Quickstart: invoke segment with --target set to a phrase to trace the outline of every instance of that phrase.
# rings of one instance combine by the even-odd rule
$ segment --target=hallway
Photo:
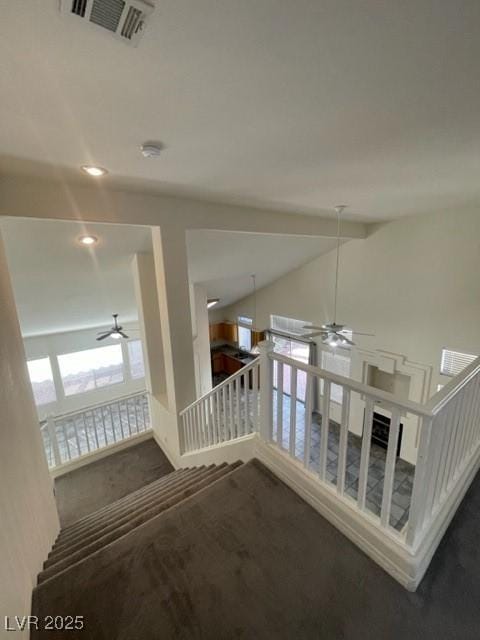
[[[152,437],[142,443],[132,446],[56,478],[55,483],[55,494],[62,527],[68,526],[77,520],[109,504],[173,471],[172,466]]]

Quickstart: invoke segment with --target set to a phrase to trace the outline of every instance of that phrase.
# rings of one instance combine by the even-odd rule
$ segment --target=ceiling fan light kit
[[[118,340],[122,338],[127,340],[129,336],[123,332],[123,327],[118,324],[118,314],[111,314],[114,319],[114,325],[109,331],[98,332],[96,340],[99,341],[103,340],[109,337]]]
[[[311,325],[304,326],[305,329],[314,329],[312,333],[306,334],[302,337],[311,338],[320,336],[323,343],[333,348],[340,346],[348,348],[356,344],[346,336],[345,333],[354,333],[345,325],[337,324],[336,320],[337,314],[338,283],[339,276],[340,238],[340,215],[348,205],[337,205],[335,209],[337,216],[337,231],[336,254],[335,284],[334,291],[334,305],[333,322],[319,326]],[[355,332],[356,335],[372,336],[373,334]]]

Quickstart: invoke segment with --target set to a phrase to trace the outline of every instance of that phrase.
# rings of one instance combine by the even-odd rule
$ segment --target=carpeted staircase
[[[132,493],[62,529],[44,565],[44,569],[38,576],[38,589],[62,572],[73,569],[93,554],[109,545],[113,545],[119,539],[163,512],[182,503],[182,501],[229,474],[242,463],[238,462],[233,464],[222,464],[174,471]]]

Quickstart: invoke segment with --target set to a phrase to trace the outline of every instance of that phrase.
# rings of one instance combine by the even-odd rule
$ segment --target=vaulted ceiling
[[[364,220],[381,220],[479,201],[480,87],[478,79],[480,3],[469,0],[364,0],[259,0],[255,2],[232,0],[157,0],[152,19],[138,48],[132,48],[59,12],[57,0],[4,1],[0,23],[0,79],[2,90],[0,105],[0,172],[32,173],[80,180],[78,166],[94,162],[111,170],[104,184],[162,192],[188,193],[204,198],[257,204],[295,212],[322,213],[340,201],[350,204],[349,216]],[[147,139],[162,140],[167,148],[158,160],[145,160],[138,146]]]

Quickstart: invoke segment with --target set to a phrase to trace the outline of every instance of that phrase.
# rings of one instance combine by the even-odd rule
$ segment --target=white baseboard
[[[149,429],[141,433],[136,434],[125,439],[84,455],[71,461],[56,467],[50,469],[50,475],[55,478],[70,472],[122,450],[140,443],[153,437],[153,431]]]
[[[256,434],[250,434],[231,441],[224,442],[219,444],[189,453],[186,453],[181,456],[179,466],[184,467],[189,467],[203,465],[227,463],[232,463],[239,460],[246,462],[254,457],[254,443],[257,437]]]
[[[414,592],[419,583],[420,558],[412,555],[399,536],[394,532],[385,531],[376,525],[374,517],[369,517],[368,513],[359,514],[349,503],[351,499],[339,497],[336,492],[321,484],[312,473],[306,471],[301,464],[296,462],[277,448],[264,442],[259,438],[255,439],[255,456],[317,511],[339,530],[403,586],[409,590]]]

